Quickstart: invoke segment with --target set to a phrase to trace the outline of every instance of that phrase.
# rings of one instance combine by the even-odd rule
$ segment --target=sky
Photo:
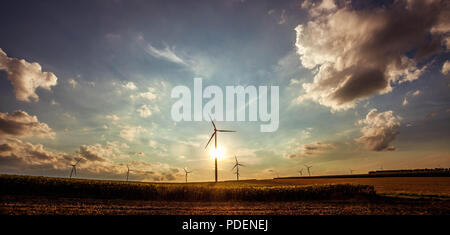
[[[204,87],[212,85],[223,89],[227,86],[279,86],[279,128],[273,132],[260,132],[261,122],[239,121],[216,121],[218,128],[236,130],[236,133],[218,133],[218,145],[224,149],[224,157],[219,160],[219,180],[232,180],[236,177],[232,169],[236,156],[245,167],[240,167],[240,179],[256,179],[300,175],[299,171],[309,164],[312,175],[349,174],[351,169],[356,173],[366,173],[371,170],[450,167],[450,51],[450,3],[446,1],[338,1],[266,0],[189,1],[97,0],[87,1],[28,1],[1,1],[0,27],[2,31],[0,46],[0,173],[68,177],[73,163],[80,159],[75,177],[86,178],[124,180],[129,165],[130,180],[145,181],[181,182],[185,180],[184,168],[190,170],[189,181],[214,181],[214,160],[205,146],[213,131],[210,121],[173,121],[171,107],[178,100],[171,97],[172,88],[179,86],[193,87],[194,78],[201,78]]]

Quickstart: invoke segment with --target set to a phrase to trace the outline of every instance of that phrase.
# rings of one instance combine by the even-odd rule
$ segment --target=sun
[[[218,160],[222,160],[225,156],[225,152],[224,148],[223,148],[219,146],[217,147],[217,151],[213,146],[210,150],[210,154],[213,159],[217,157]]]

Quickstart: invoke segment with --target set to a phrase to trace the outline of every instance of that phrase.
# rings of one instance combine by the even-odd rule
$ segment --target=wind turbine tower
[[[187,169],[185,168],[183,168],[185,172],[185,180],[187,184],[188,180],[188,174],[193,172],[191,171],[187,171]]]
[[[239,175],[240,177],[239,170],[239,166],[246,166],[244,165],[239,163],[236,154],[235,156],[235,164],[233,168],[232,167],[232,171],[235,167],[236,169],[237,182],[238,180],[239,182]]]
[[[69,178],[72,178],[73,173],[76,177],[76,165],[80,162],[81,158],[79,158],[76,162],[75,164],[71,164],[72,167]]]
[[[215,158],[215,181],[217,184],[218,180],[218,172],[217,161],[217,133],[220,132],[235,132],[237,131],[227,130],[223,130],[217,129],[215,124],[211,118],[212,117],[210,117],[214,130],[214,131],[211,137],[205,147],[205,150],[211,141],[214,136],[215,142],[215,154],[216,156],[214,156]]]
[[[307,167],[308,175],[311,176],[310,172],[310,168],[312,168],[312,166],[305,165],[306,169]]]

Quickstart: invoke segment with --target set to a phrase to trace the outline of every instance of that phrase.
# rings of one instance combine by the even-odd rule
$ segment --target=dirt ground
[[[46,198],[9,197],[4,197],[1,201],[0,214],[21,215],[23,214],[34,215],[128,215],[206,215],[210,214],[217,215],[322,215],[450,215],[450,201],[434,200],[415,200],[405,199],[373,200],[320,201],[294,202],[184,202],[150,201],[112,200],[104,200],[69,198],[50,199]]]

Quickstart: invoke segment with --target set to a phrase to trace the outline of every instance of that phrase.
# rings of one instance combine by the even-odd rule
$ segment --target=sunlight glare
[[[218,147],[216,151],[214,147],[213,146],[210,150],[210,154],[213,159],[214,159],[216,156],[218,160],[222,160],[225,156],[225,152],[224,148],[223,148],[219,146]]]

